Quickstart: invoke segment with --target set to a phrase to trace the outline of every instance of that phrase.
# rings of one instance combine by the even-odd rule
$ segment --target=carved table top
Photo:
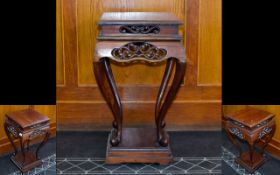
[[[225,116],[225,118],[238,122],[242,125],[251,128],[257,127],[259,125],[264,124],[272,119],[275,115],[266,111],[261,110],[249,107],[242,110],[236,112],[232,114]]]
[[[46,116],[34,110],[30,109],[25,109],[23,110],[15,111],[7,113],[6,115],[7,119],[11,120],[17,124],[23,129],[38,125],[38,124],[45,123],[49,121],[49,118]]]
[[[103,13],[103,14],[99,21],[99,24],[146,24],[182,24],[182,20],[181,22],[174,14],[165,12],[105,12],[107,13]]]
[[[101,29],[97,40],[127,40],[131,41],[138,40],[154,40],[167,41],[165,40],[172,41],[182,41],[182,36],[178,32],[178,28],[182,23],[182,21],[178,19],[175,15],[171,13],[159,12],[107,12],[103,14],[98,23]]]
[[[150,42],[145,46],[145,42],[132,42],[128,43],[124,41],[117,41],[113,42],[107,41],[101,41],[96,44],[95,55],[95,59],[97,60],[101,57],[108,57],[113,60],[119,62],[128,62],[136,60],[143,60],[143,61],[147,60],[150,62],[158,62],[163,61],[171,57],[173,57],[181,61],[182,62],[186,62],[186,58],[185,51],[184,47],[178,42]]]

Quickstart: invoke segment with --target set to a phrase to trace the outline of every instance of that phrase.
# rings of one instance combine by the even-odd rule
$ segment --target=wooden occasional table
[[[264,154],[264,150],[267,145],[272,138],[275,131],[275,124],[274,117],[275,115],[266,111],[256,109],[252,108],[246,108],[230,115],[226,116],[225,128],[226,132],[232,143],[236,146],[239,151],[239,157],[236,158],[236,162],[239,164],[251,173],[261,166],[265,161]],[[249,151],[243,152],[239,144],[238,139],[245,140],[248,145]],[[260,153],[256,152],[254,148],[255,144],[263,140]]]
[[[27,109],[25,110],[15,111],[6,114],[6,119],[4,125],[5,131],[15,151],[11,158],[12,162],[23,172],[26,172],[35,167],[38,166],[42,163],[38,156],[38,153],[41,147],[45,144],[48,139],[50,134],[49,129],[49,118],[37,112],[32,109]],[[44,139],[39,145],[34,154],[29,148],[30,141],[37,137],[44,135]],[[19,152],[14,141],[18,138],[20,142],[21,152]]]
[[[115,12],[113,13],[104,13],[99,21],[100,31],[96,45],[94,63],[93,62],[95,76],[100,89],[108,105],[111,109],[114,117],[113,124],[113,128],[108,139],[106,159],[106,163],[110,164],[130,162],[141,163],[154,163],[167,164],[172,161],[172,154],[170,148],[168,135],[164,129],[166,124],[164,120],[167,112],[179,88],[184,76],[186,67],[186,59],[185,50],[181,42],[183,37],[178,34],[178,26],[183,23],[175,16],[169,13],[137,12]],[[166,62],[166,69],[159,90],[155,107],[155,128],[123,128],[122,123],[123,117],[122,106],[110,65],[110,61],[116,64],[127,64],[137,62],[144,62],[148,64],[157,64],[162,62]],[[174,78],[167,94],[166,91],[173,67],[176,67]]]

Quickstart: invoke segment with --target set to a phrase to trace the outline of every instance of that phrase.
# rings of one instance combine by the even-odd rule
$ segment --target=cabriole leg
[[[113,126],[113,132],[111,137],[111,141],[112,146],[116,146],[121,142],[122,128],[122,107],[121,103],[116,86],[115,82],[110,65],[109,59],[107,58],[100,58],[99,61],[94,62],[94,71],[97,82],[99,86],[99,88],[104,97],[112,112],[114,117]]]
[[[172,103],[179,89],[184,76],[186,67],[186,63],[178,61],[176,58],[172,58],[168,59],[163,79],[160,88],[158,95],[156,104],[155,117],[157,129],[157,133],[158,141],[161,146],[167,146],[168,144],[168,139],[166,134],[164,130],[165,124],[164,120],[168,109]],[[176,62],[176,68],[174,78],[171,86],[167,94],[163,103],[162,105],[162,103],[163,97],[166,90],[171,73],[174,66],[174,62]]]

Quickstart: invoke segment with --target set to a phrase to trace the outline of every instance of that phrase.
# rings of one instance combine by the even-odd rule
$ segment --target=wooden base
[[[243,167],[248,171],[251,173],[252,173],[257,169],[265,162],[265,158],[260,154],[256,152],[253,153],[253,159],[251,163],[250,159],[250,155],[249,152],[244,152],[246,153],[242,153],[241,156],[235,159],[236,162]]]
[[[26,172],[42,164],[42,161],[37,159],[36,158],[35,154],[33,152],[27,151],[25,153],[25,159],[21,152],[16,155],[11,157],[12,162],[19,168],[21,172]]]
[[[107,145],[106,160],[106,164],[132,163],[158,163],[162,165],[169,164],[173,159],[172,152],[171,154],[170,146],[164,147],[159,146],[156,135],[156,129],[152,128],[123,128],[122,133],[122,139],[121,143],[117,146],[111,147],[110,140],[112,133],[109,136]]]

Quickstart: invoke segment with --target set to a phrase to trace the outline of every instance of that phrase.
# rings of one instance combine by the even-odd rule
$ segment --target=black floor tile
[[[7,175],[11,173],[15,172],[19,170],[12,162],[10,159],[11,154],[6,155],[1,157],[0,158],[0,174],[3,175]],[[49,140],[41,149],[39,153],[39,157],[43,159],[44,158],[52,155],[56,153],[56,143],[55,138],[51,138],[53,139],[49,139]],[[31,149],[34,150],[37,148],[38,144],[36,145],[31,146]]]
[[[58,143],[57,153],[58,161],[57,159],[58,174],[69,174],[74,173],[89,174],[93,173],[112,174],[136,174],[134,173],[143,174],[173,174],[171,175],[180,174],[200,174],[198,173],[207,174],[219,174],[221,167],[221,136],[220,132],[169,132],[171,148],[175,159],[172,165],[165,166],[154,164],[130,164],[110,165],[106,165],[104,161],[105,159],[107,140],[109,132],[59,132],[57,135],[57,145]],[[68,167],[72,164],[75,166]],[[95,157],[99,160],[94,160]],[[213,159],[207,159],[213,157]]]
[[[221,136],[220,132],[169,132],[170,136],[170,143],[174,158],[175,157],[216,157],[221,156],[221,148],[220,150],[221,142]],[[57,157],[105,157],[106,151],[107,139],[109,132],[57,132],[57,145],[59,145],[57,149]]]

